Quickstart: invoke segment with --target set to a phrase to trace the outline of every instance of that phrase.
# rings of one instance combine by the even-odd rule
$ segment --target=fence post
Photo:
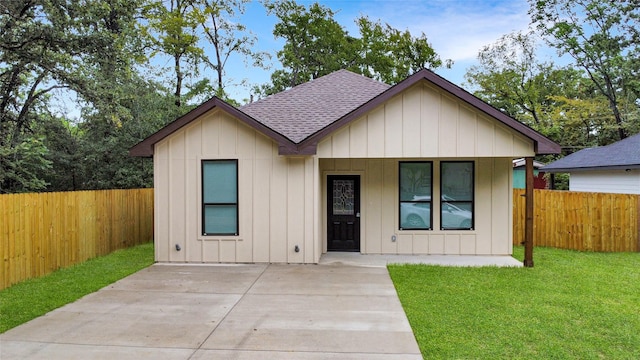
[[[525,235],[524,244],[525,242],[524,260],[523,265],[526,267],[534,267],[533,256],[533,217],[534,201],[533,188],[534,182],[533,161],[533,157],[526,157],[525,162],[526,187],[525,194]]]
[[[637,251],[640,252],[640,195],[638,195],[636,196],[637,202],[636,220],[637,222]]]

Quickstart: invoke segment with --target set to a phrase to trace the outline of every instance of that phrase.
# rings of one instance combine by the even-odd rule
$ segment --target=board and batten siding
[[[534,142],[425,81],[404,91],[366,114],[323,138],[317,145],[317,154],[312,156],[279,156],[276,142],[220,109],[213,109],[154,145],[155,222],[154,226],[156,262],[282,263],[317,263],[326,248],[326,177],[332,174],[355,174],[361,176],[361,252],[371,254],[458,254],[499,255],[512,254],[512,158],[534,156]],[[475,161],[475,230],[400,231],[398,224],[398,161],[421,160],[433,161],[433,198],[439,199],[439,162],[446,160]],[[238,159],[239,236],[202,236],[201,161],[216,159]],[[439,229],[439,202],[434,201],[434,229]]]
[[[332,174],[361,174],[361,252],[371,254],[441,254],[504,255],[512,253],[512,158],[535,156],[533,142],[478,110],[425,82],[423,82],[397,95],[382,105],[323,139],[318,145],[322,178],[323,202],[326,189],[326,176]],[[439,162],[445,160],[466,160],[475,162],[475,229],[470,231],[439,230],[439,202],[433,202],[433,221],[435,230],[423,231],[399,231],[398,164],[400,160],[418,160],[433,161],[433,198],[438,200],[440,187]],[[326,238],[326,203],[322,203],[322,239]]]
[[[439,201],[435,200],[432,205],[434,230],[399,230],[399,216],[398,163],[404,159],[320,159],[320,166],[322,177],[322,229],[321,240],[326,238],[327,211],[326,194],[326,175],[341,174],[356,174],[361,176],[361,252],[368,254],[436,254],[459,255],[510,255],[512,251],[512,212],[513,192],[511,188],[512,174],[512,158],[451,158],[443,159],[425,158],[424,161],[433,161],[433,199],[440,199],[440,161],[453,160],[475,161],[475,230],[440,230]],[[326,251],[326,241],[323,241],[323,251]],[[396,236],[396,241],[392,241],[392,236]]]
[[[633,194],[640,194],[640,169],[630,169],[629,171],[623,170],[591,171],[587,171],[571,172],[569,179],[569,188],[571,191],[594,192],[610,193]]]
[[[314,157],[279,157],[277,144],[267,137],[222,111],[214,109],[156,144],[154,154],[155,220],[155,244],[156,260],[160,262],[211,262],[234,263],[269,262],[284,263],[316,263],[320,258],[319,223],[318,207],[319,187],[318,160]],[[238,159],[239,236],[202,236],[201,161],[216,159]],[[301,251],[294,252],[296,244]],[[176,251],[176,244],[182,249]]]
[[[377,108],[333,133],[319,143],[317,153],[319,158],[420,158],[495,157],[526,157],[535,155],[532,140],[518,134],[487,115],[429,84],[425,81],[404,91]]]

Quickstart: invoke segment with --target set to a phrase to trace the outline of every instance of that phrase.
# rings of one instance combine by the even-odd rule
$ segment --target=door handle
[[[360,218],[361,216],[360,212],[357,212],[355,216],[357,217],[355,218]]]

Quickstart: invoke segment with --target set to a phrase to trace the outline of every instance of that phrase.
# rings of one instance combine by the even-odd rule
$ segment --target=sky
[[[467,69],[476,63],[477,54],[482,47],[496,42],[501,36],[511,32],[529,29],[528,4],[526,0],[378,0],[371,1],[351,0],[320,0],[318,2],[338,13],[333,17],[352,35],[358,35],[355,19],[364,14],[372,20],[378,20],[400,30],[409,30],[415,37],[424,32],[432,46],[442,59],[451,59],[454,63],[451,69],[436,69],[437,73],[457,85],[463,85],[464,75]],[[244,80],[249,84],[244,86],[227,86],[227,90],[231,97],[242,102],[249,97],[251,86],[268,82],[270,73],[280,66],[275,54],[284,44],[283,39],[275,40],[272,32],[277,18],[267,15],[266,11],[260,3],[253,2],[247,6],[245,14],[237,19],[257,36],[257,45],[255,49],[273,54],[271,70],[245,66],[241,58],[233,59],[227,68],[226,78],[236,83]],[[310,5],[315,1],[296,0],[299,4]]]
[[[476,58],[482,47],[495,43],[502,35],[517,31],[526,31],[530,26],[530,19],[527,13],[529,8],[527,0],[325,0],[317,1],[335,12],[334,19],[352,35],[359,36],[355,20],[358,16],[368,16],[370,20],[388,24],[399,30],[409,30],[413,36],[420,36],[423,31],[436,53],[444,60],[449,59],[453,60],[453,65],[450,69],[442,68],[434,70],[440,75],[452,82],[470,91],[475,90],[464,84],[464,75],[469,67],[477,64]],[[272,53],[271,69],[264,69],[247,65],[241,56],[232,57],[226,66],[225,89],[231,98],[243,104],[249,101],[253,86],[270,82],[270,73],[281,67],[275,54],[284,46],[284,39],[274,39],[273,29],[278,20],[274,15],[269,16],[261,3],[254,0],[247,5],[244,13],[234,20],[244,25],[258,38],[254,50]],[[70,118],[81,119],[76,97],[63,92],[57,103],[58,111]],[[172,61],[169,57],[152,59],[152,65],[165,68],[167,84],[172,83]],[[539,60],[558,60],[555,51],[543,46],[539,50]],[[195,79],[185,79],[185,82],[194,82],[206,75],[214,84],[216,76],[211,69],[202,71]],[[209,46],[203,41],[202,45],[205,49],[205,53],[214,56]],[[296,0],[298,4],[308,6],[316,1]]]

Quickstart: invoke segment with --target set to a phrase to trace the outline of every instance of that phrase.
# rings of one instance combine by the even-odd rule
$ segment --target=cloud
[[[378,19],[400,29],[407,29],[415,35],[424,32],[437,53],[444,59],[451,59],[455,61],[474,59],[483,46],[493,43],[502,35],[515,31],[526,30],[529,25],[528,6],[526,0],[498,0],[494,1],[478,0],[432,0],[430,1],[405,1],[401,2],[389,1],[371,2],[362,12],[368,14],[371,19]]]

